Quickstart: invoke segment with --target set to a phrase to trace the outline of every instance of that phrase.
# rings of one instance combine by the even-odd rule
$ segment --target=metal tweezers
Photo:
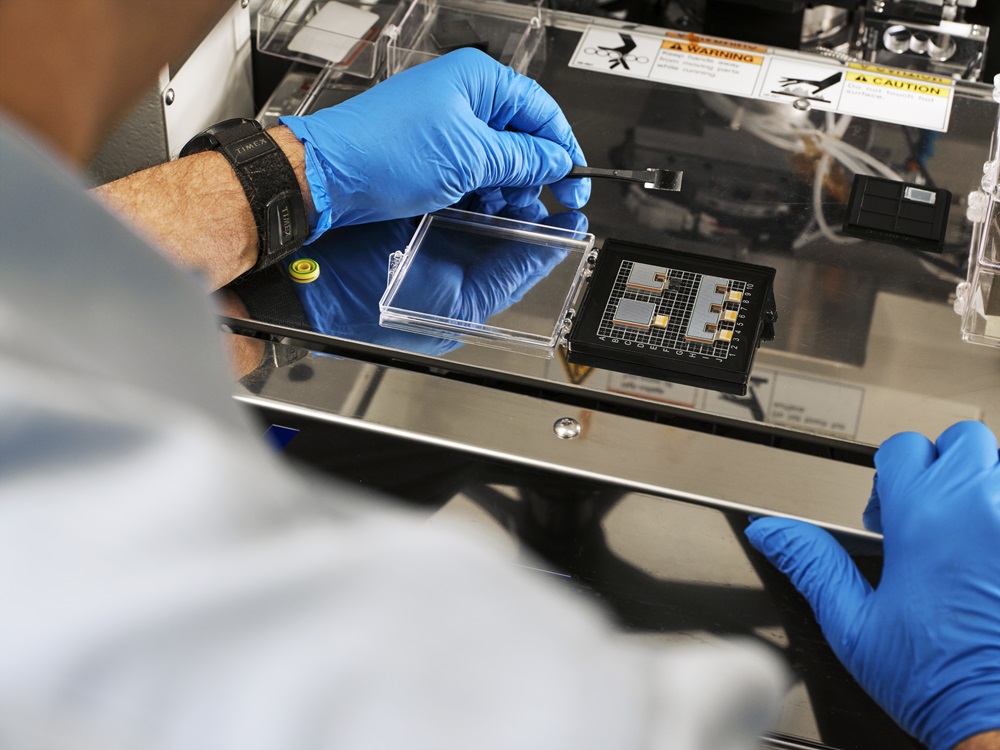
[[[645,188],[658,190],[679,191],[681,187],[683,172],[660,169],[632,170],[595,168],[589,167],[574,166],[567,177],[582,177],[609,178],[642,183]]]

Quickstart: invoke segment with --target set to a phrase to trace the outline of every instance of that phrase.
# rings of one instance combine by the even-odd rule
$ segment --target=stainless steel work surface
[[[915,747],[844,671],[824,640],[808,606],[782,575],[749,545],[743,533],[753,507],[773,508],[813,517],[838,517],[846,526],[857,522],[871,486],[871,470],[822,458],[585,409],[405,369],[316,354],[295,355],[279,345],[280,368],[272,361],[246,382],[238,397],[268,423],[295,433],[285,452],[352,485],[354,492],[384,491],[436,510],[428,522],[455,525],[458,532],[499,549],[511,560],[595,598],[627,633],[666,644],[714,643],[731,636],[758,638],[780,650],[797,676],[768,747],[868,750]],[[839,535],[868,578],[878,578],[882,545],[856,533]],[[307,406],[310,401],[328,405],[323,411]]]
[[[978,186],[989,146],[997,106],[987,85],[957,83],[948,131],[941,133],[856,117],[846,117],[568,66],[589,19],[571,14],[548,13],[544,40],[527,67],[562,105],[590,161],[594,166],[655,167],[684,170],[683,190],[668,194],[605,180],[593,181],[593,197],[583,211],[599,247],[606,237],[776,267],[775,291],[779,318],[774,339],[760,348],[745,397],[567,363],[564,348],[548,359],[474,345],[443,345],[379,332],[377,300],[391,252],[404,248],[415,224],[404,222],[335,231],[302,252],[317,259],[328,279],[338,273],[347,287],[363,276],[372,286],[350,311],[348,325],[334,313],[297,323],[272,317],[268,322],[312,332],[302,340],[312,349],[339,351],[345,338],[393,348],[400,360],[434,358],[433,367],[480,374],[500,386],[529,383],[541,393],[569,394],[650,414],[669,413],[800,434],[803,439],[872,447],[899,430],[917,430],[933,436],[958,419],[979,419],[1000,431],[1000,350],[962,342],[952,300],[969,252],[971,225],[965,217],[966,196]],[[879,163],[903,177],[951,190],[953,201],[944,253],[932,254],[884,243],[845,237],[840,230],[853,175],[850,166]],[[310,101],[327,104],[358,92],[357,80],[322,75]],[[504,313],[525,320],[541,314],[528,294]],[[503,13],[531,15],[530,9],[505,5]],[[345,247],[355,256],[348,266]]]
[[[346,358],[312,354],[283,369],[270,362],[248,379],[237,398],[251,405],[358,429],[360,433],[386,434],[504,462],[553,472],[578,481],[601,483],[743,513],[766,512],[815,520],[827,527],[875,537],[860,529],[860,517],[871,488],[871,471],[864,467],[712,434],[708,434],[446,378]],[[571,433],[561,431],[561,420],[570,420]]]

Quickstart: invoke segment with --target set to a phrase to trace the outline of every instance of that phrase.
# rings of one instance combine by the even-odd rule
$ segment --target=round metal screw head
[[[175,101],[175,91],[171,88],[166,91],[164,97],[165,104],[169,106]]]
[[[581,432],[581,426],[579,422],[572,418],[565,417],[557,420],[553,426],[553,430],[559,439],[573,439],[579,436]]]
[[[793,107],[797,110],[802,111],[806,111],[810,109],[811,105],[810,101],[805,98],[799,98],[793,101]]]

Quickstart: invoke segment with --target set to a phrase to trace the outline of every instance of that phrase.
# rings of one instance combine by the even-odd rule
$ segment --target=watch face
[[[241,128],[240,136],[244,137],[251,134],[254,130],[258,132],[264,130],[257,121],[245,118],[233,118],[213,125],[196,135],[181,149],[179,156],[183,157],[204,151],[219,149],[221,143],[217,135],[226,131],[236,128]]]

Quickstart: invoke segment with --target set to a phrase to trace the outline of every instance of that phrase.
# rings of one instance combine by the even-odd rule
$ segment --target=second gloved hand
[[[584,156],[563,113],[553,99],[534,81],[518,74],[478,50],[464,49],[402,72],[346,102],[305,117],[284,117],[280,119],[306,147],[306,173],[318,217],[309,241],[331,227],[414,216],[449,206],[476,189],[502,187],[506,200],[513,205],[530,205],[546,183],[563,205],[579,209],[589,197],[589,180],[563,179],[573,164],[585,164]]]
[[[1000,728],[1000,458],[996,439],[982,423],[962,422],[946,430],[934,444],[922,436],[908,432],[889,439],[877,451],[875,489],[865,515],[866,526],[884,532],[884,565],[880,584],[873,590],[843,548],[827,532],[804,522],[778,518],[758,518],[746,530],[751,543],[785,573],[808,600],[834,652],[862,686],[905,729],[935,750],[950,750],[957,742],[980,732]]]

